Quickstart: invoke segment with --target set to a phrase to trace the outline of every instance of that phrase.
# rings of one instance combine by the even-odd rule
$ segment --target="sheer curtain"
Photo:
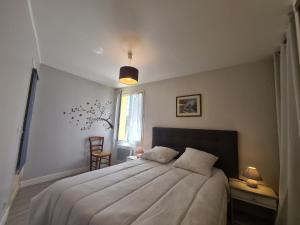
[[[121,146],[130,147],[131,149],[135,149],[135,147],[141,144],[143,136],[143,112],[144,104],[143,100],[144,96],[144,91],[130,91],[126,90],[118,93],[117,96],[116,109],[115,124],[117,124],[116,128],[114,132],[114,147]],[[125,128],[121,127],[125,130],[125,139],[123,136],[122,138],[118,137],[119,133],[120,125],[120,116],[122,100],[122,96],[128,96],[125,108],[126,112],[126,119]]]
[[[300,162],[300,75],[299,56],[297,42],[295,16],[291,14],[287,34],[286,43],[281,45],[280,52],[274,55],[275,84],[276,92],[276,97],[277,115],[280,158],[280,169],[279,192],[279,205],[277,221],[277,225],[296,225],[300,224],[300,215],[299,211],[300,207],[300,166],[298,166]]]
[[[116,96],[116,102],[115,113],[114,124],[113,141],[113,149],[115,150],[117,146],[118,138],[118,129],[119,119],[120,109],[120,105],[122,93],[121,91],[117,91]]]
[[[127,140],[128,144],[135,147],[136,146],[140,144],[142,139],[142,135],[143,115],[143,94],[141,93],[134,93],[136,94],[131,94],[129,99],[128,106],[128,114],[126,127],[127,135]]]

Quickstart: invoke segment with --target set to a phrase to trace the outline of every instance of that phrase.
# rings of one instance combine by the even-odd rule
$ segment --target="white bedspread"
[[[162,164],[151,161],[143,160],[134,160],[103,169],[90,172],[61,180],[50,186],[34,198],[31,202],[29,225],[125,225],[129,224],[136,225],[219,225],[226,225],[227,203],[227,196],[226,181],[224,173],[220,170],[214,169],[212,176],[210,178],[178,168],[174,168],[171,164]]]

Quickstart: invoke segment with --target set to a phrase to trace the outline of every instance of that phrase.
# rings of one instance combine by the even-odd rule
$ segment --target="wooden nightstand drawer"
[[[256,194],[243,191],[235,189],[231,189],[231,194],[232,198],[238,199],[243,201],[258,205],[265,207],[270,209],[277,210],[277,201],[276,199],[258,195]]]
[[[240,200],[236,199],[232,199],[231,206],[232,208],[233,206],[232,213],[232,224],[230,225],[274,225],[275,223],[276,213],[277,212],[272,209],[255,204]]]
[[[255,225],[273,225],[276,217],[277,209],[277,202],[278,198],[275,192],[270,188],[264,185],[260,185],[256,188],[249,187],[246,183],[240,180],[234,179],[230,179],[229,186],[230,184],[231,210],[231,220],[232,224]]]

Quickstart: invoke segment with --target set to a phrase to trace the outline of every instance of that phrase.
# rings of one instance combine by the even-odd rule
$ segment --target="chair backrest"
[[[103,151],[104,139],[104,137],[98,136],[91,136],[93,137],[89,137],[90,148],[90,152],[95,151]]]

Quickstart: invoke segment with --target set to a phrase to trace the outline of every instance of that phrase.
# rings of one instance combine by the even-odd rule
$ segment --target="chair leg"
[[[109,166],[111,166],[111,155],[109,155]]]
[[[92,154],[90,157],[90,171],[92,171]]]
[[[99,165],[98,169],[101,169],[101,156],[99,159]]]

